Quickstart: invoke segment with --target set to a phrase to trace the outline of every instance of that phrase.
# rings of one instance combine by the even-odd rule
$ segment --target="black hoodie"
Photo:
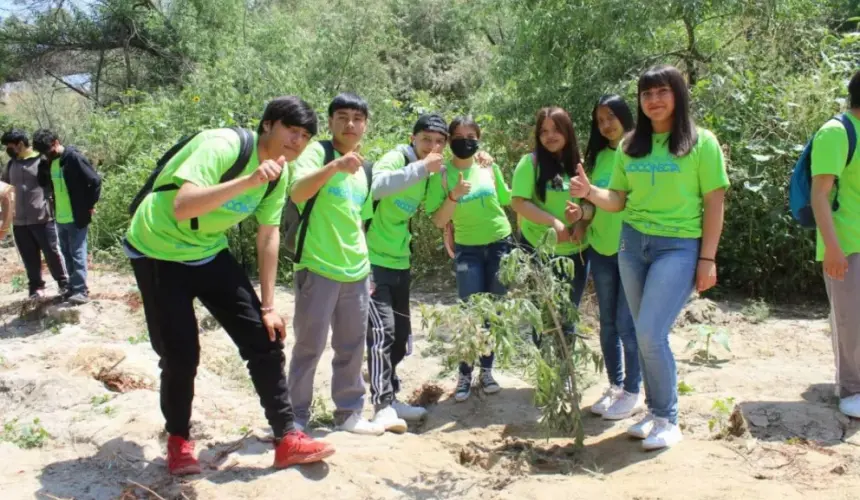
[[[59,159],[60,166],[69,196],[75,225],[80,228],[87,227],[91,221],[91,211],[99,200],[101,191],[101,178],[85,157],[73,146],[66,146]],[[50,172],[50,161],[42,160],[47,163],[46,168],[39,170]],[[48,177],[52,194],[53,192],[53,183],[49,174]]]

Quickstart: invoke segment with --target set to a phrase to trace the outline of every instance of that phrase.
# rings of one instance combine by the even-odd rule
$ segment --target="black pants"
[[[395,369],[405,356],[411,331],[410,308],[409,304],[411,276],[410,270],[397,270],[372,265],[374,290],[371,295],[367,337],[368,359],[372,403],[378,407],[391,404],[400,388],[400,382]]]
[[[180,263],[144,258],[131,260],[142,298],[151,344],[160,358],[161,378],[160,399],[168,433],[188,439],[195,379],[200,353],[197,321],[194,313],[193,300],[197,297],[224,328],[237,346],[241,357],[246,361],[251,378],[276,439],[293,429],[293,412],[289,400],[286,376],[284,372],[285,358],[282,341],[271,342],[262,321],[261,304],[249,280],[237,262],[228,251],[222,251],[212,262],[199,266],[190,266]]]
[[[53,221],[47,223],[27,225],[13,226],[13,232],[16,245],[25,267],[29,285],[29,293],[32,294],[46,286],[42,276],[41,270],[42,262],[42,254],[44,254],[50,273],[62,291],[67,287],[68,281],[67,272],[60,251],[56,225]]]

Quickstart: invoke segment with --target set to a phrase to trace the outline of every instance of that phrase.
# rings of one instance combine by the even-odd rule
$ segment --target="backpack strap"
[[[857,133],[853,123],[848,116],[846,112],[835,118],[843,125],[846,131],[848,142],[848,152],[846,164],[846,168],[852,161],[855,153],[857,145]]]
[[[856,130],[852,122],[846,113],[843,113],[833,118],[841,123],[846,131],[848,144],[848,152],[846,160],[846,168],[852,162],[857,146],[857,135]],[[838,210],[840,205],[838,200],[839,188],[839,178],[834,178],[834,196],[832,205],[832,209],[834,212]]]
[[[372,170],[373,166],[373,162],[365,161],[362,166],[363,169],[366,175],[367,185],[367,197],[373,197],[372,188],[373,172]],[[372,209],[371,218],[364,223],[364,228],[366,234],[367,230],[368,232],[371,225],[377,208],[381,200],[373,200],[372,205]]]
[[[236,127],[230,127],[237,134],[240,140],[239,152],[235,161],[231,167],[223,174],[219,180],[219,184],[223,184],[236,178],[244,171],[252,155],[254,146],[253,135],[247,129]],[[190,220],[191,229],[195,231],[199,229],[199,219],[195,217]],[[277,180],[269,183],[266,194],[272,191]]]
[[[296,244],[294,263],[298,264],[301,260],[305,240],[310,220],[311,212],[319,195],[319,190],[306,203],[304,210],[301,213],[298,223],[300,227],[298,238]],[[324,154],[323,167],[334,161],[335,151],[332,141],[327,140],[319,141],[324,150]]]

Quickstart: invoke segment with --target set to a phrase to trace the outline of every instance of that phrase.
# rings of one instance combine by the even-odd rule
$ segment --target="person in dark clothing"
[[[57,283],[61,294],[66,294],[68,280],[65,265],[59,248],[57,231],[50,201],[50,172],[40,160],[39,154],[33,151],[26,133],[18,129],[13,129],[0,136],[0,142],[5,148],[10,160],[0,179],[13,186],[15,197],[13,228],[15,242],[25,267],[29,283],[29,293],[31,298],[43,297],[45,285],[41,273],[41,255],[44,254],[50,273]]]
[[[101,179],[87,159],[74,147],[61,144],[56,134],[46,129],[40,129],[33,136],[33,148],[44,157],[41,169],[50,171],[50,189],[62,256],[69,275],[68,301],[74,304],[82,304],[88,302],[87,271],[87,237],[88,227],[94,213],[94,208],[99,199],[101,190]]]
[[[320,461],[335,452],[330,444],[312,439],[297,428],[284,369],[285,323],[275,308],[274,290],[277,272],[281,217],[285,204],[289,176],[287,163],[297,159],[317,130],[317,118],[312,108],[296,96],[274,98],[265,109],[256,133],[232,129],[205,130],[194,136],[166,162],[134,212],[124,242],[141,293],[151,344],[160,359],[161,377],[160,400],[168,434],[167,463],[169,472],[177,476],[201,472],[190,434],[190,422],[200,347],[194,302],[197,298],[214,316],[233,340],[247,367],[275,439],[275,468]],[[253,215],[259,224],[256,240],[260,281],[260,297],[228,248],[227,230]],[[235,164],[243,169],[232,181],[221,179]]]

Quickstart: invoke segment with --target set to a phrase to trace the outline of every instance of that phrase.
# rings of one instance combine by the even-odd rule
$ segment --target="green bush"
[[[797,228],[787,213],[787,184],[793,162],[812,133],[842,105],[846,79],[855,71],[860,49],[856,0],[753,2],[730,0],[718,2],[611,0],[572,2],[561,0],[441,0],[427,4],[403,0],[338,1],[325,5],[307,0],[244,2],[172,2],[161,12],[150,2],[103,0],[96,9],[59,17],[52,11],[38,12],[30,22],[11,19],[0,24],[1,58],[4,74],[28,75],[34,60],[47,57],[54,62],[70,54],[66,44],[114,43],[115,27],[134,24],[149,45],[126,52],[121,49],[91,53],[79,63],[98,78],[98,91],[72,106],[51,94],[37,94],[0,108],[0,126],[56,127],[67,142],[82,147],[105,177],[103,195],[91,232],[91,245],[99,259],[125,262],[119,244],[129,219],[126,208],[161,154],[182,136],[202,129],[235,125],[254,127],[266,101],[283,93],[300,95],[317,109],[325,138],[326,105],[338,91],[356,90],[371,103],[372,117],[362,151],[372,160],[408,139],[414,119],[423,111],[439,111],[450,117],[463,112],[473,113],[484,128],[483,145],[497,160],[509,180],[519,158],[531,149],[534,112],[543,105],[561,105],[571,112],[582,148],[586,144],[591,106],[600,94],[616,91],[635,104],[635,81],[642,69],[659,62],[673,63],[689,73],[698,123],[714,131],[725,148],[732,187],[727,198],[726,224],[719,254],[720,289],[770,299],[823,294],[812,234]],[[422,213],[415,219],[415,271],[420,275],[449,276],[450,262],[441,245],[441,234]],[[231,231],[231,247],[248,271],[256,269],[253,221]]]

